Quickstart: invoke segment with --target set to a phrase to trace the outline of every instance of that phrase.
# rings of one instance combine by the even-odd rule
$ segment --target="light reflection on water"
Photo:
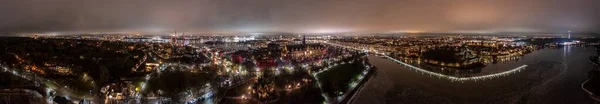
[[[560,49],[556,49],[548,48],[537,50],[525,55],[515,59],[514,60],[502,61],[495,63],[487,63],[484,67],[465,70],[458,70],[439,67],[434,66],[425,64],[418,64],[417,62],[409,63],[410,64],[428,71],[430,71],[449,76],[460,77],[467,77],[482,76],[506,72],[521,66],[538,62],[542,60],[557,60],[555,56],[563,56],[559,59],[565,59],[568,58],[568,55],[571,54],[572,47],[576,47],[578,49],[587,49],[580,46],[565,46]],[[559,60],[564,61],[566,60]]]
[[[586,94],[578,87],[583,81],[587,80],[587,72],[593,69],[593,65],[588,63],[589,56],[595,55],[595,51],[593,47],[570,46],[557,49],[543,49],[530,53],[517,61],[495,64],[491,64],[482,69],[482,72],[492,72],[525,64],[530,65],[527,69],[518,73],[498,78],[483,81],[471,82],[470,81],[458,83],[421,74],[403,67],[401,65],[379,57],[369,57],[370,62],[379,69],[378,71],[365,86],[354,101],[359,104],[364,103],[449,103],[522,103],[590,103]]]
[[[507,76],[510,74],[516,73],[519,72],[527,67],[529,65],[523,65],[513,69],[508,70],[503,72],[485,75],[468,77],[456,77],[454,76],[441,74],[437,72],[434,72],[417,67],[400,61],[388,56],[383,56],[386,58],[400,64],[404,65],[404,66],[414,70],[422,73],[423,74],[427,74],[431,76],[435,76],[435,77],[447,79],[453,81],[476,81],[483,80],[500,77],[503,76]]]

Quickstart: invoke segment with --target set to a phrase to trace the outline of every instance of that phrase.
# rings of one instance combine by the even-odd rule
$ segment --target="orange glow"
[[[405,33],[422,33],[424,31],[412,30],[409,30],[405,31]]]

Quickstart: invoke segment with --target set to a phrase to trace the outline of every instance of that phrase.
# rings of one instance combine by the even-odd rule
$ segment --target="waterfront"
[[[370,63],[379,69],[374,75],[365,85],[357,95],[353,102],[357,104],[370,103],[380,104],[381,103],[589,103],[593,102],[584,91],[580,90],[580,86],[587,78],[587,72],[593,70],[594,66],[586,62],[589,57],[595,54],[595,49],[592,47],[569,46],[557,49],[552,49],[548,48],[539,50],[524,56],[519,61],[491,64],[482,69],[482,72],[489,73],[497,72],[507,68],[511,69],[524,64],[530,65],[525,70],[505,76],[482,81],[475,81],[453,82],[449,80],[435,77],[412,70],[399,64],[383,58],[375,56],[369,56]]]
[[[267,37],[263,39],[241,42],[209,42],[202,44],[186,44],[178,40],[151,42],[114,41],[97,39],[71,39],[71,37],[53,37],[43,38],[13,37],[1,38],[5,44],[0,45],[0,49],[4,49],[0,62],[6,75],[3,80],[15,76],[17,80],[10,80],[10,83],[0,83],[4,89],[10,89],[2,92],[11,97],[18,97],[15,93],[34,95],[40,95],[40,98],[28,98],[32,102],[61,102],[130,103],[347,103],[526,103],[571,102],[585,103],[591,101],[579,86],[588,77],[586,72],[594,68],[586,60],[595,54],[593,46],[585,44],[553,46],[549,45],[527,45],[532,52],[508,58],[497,58],[501,55],[492,55],[492,61],[481,59],[472,62],[482,62],[481,67],[471,69],[467,68],[452,68],[429,63],[423,63],[413,60],[398,59],[368,45],[342,45],[322,39],[307,40],[306,35],[288,38],[284,38],[274,41]],[[483,49],[479,47],[466,47],[459,45],[452,51]],[[463,39],[479,39],[472,37],[464,37]],[[430,38],[417,38],[426,41]],[[470,57],[479,55],[464,54]],[[342,39],[351,39],[347,37],[338,37]],[[444,54],[460,56],[461,54]],[[496,38],[491,37],[480,40]],[[23,84],[27,82],[34,84]]]
[[[0,47],[0,104],[356,104],[451,104],[455,103],[468,104],[498,103],[503,104],[589,103],[600,104],[600,18],[600,5],[600,0],[411,0],[238,0],[177,0],[173,1],[103,0],[4,0],[0,5]]]

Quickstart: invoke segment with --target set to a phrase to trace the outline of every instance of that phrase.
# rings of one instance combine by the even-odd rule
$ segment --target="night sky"
[[[297,32],[320,33],[343,32],[400,32],[404,31],[441,32],[564,32],[570,30],[578,32],[600,32],[600,0],[0,0],[0,32],[48,32],[71,31],[171,31],[175,30],[195,32]]]

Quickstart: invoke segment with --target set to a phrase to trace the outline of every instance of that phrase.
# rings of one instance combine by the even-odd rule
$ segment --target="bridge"
[[[423,74],[427,74],[431,76],[435,76],[435,77],[447,79],[453,82],[455,81],[459,82],[470,81],[474,81],[485,80],[506,76],[519,72],[529,66],[527,65],[522,65],[516,68],[509,70],[503,72],[485,75],[480,76],[466,77],[459,77],[446,75],[434,72],[427,70],[408,64],[379,52],[376,50],[370,50],[366,48],[362,48],[352,47],[342,45],[328,42],[321,42],[323,43],[348,49],[351,49],[358,50],[370,53],[374,53],[378,55],[380,55],[395,62],[407,67],[412,70],[423,73]]]

